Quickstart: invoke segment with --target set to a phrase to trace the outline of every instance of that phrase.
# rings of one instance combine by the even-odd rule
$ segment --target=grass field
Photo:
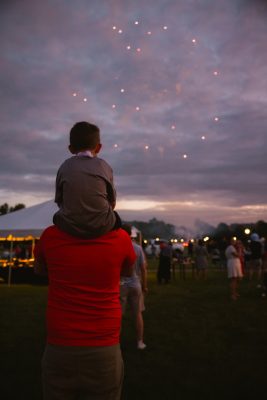
[[[265,398],[267,355],[267,300],[261,297],[255,281],[249,282],[244,279],[240,286],[241,297],[235,302],[230,301],[225,271],[210,270],[206,281],[194,280],[189,272],[185,281],[178,276],[168,285],[157,286],[154,265],[150,264],[149,281],[149,292],[146,298],[145,325],[145,341],[148,347],[143,351],[136,351],[135,335],[131,315],[127,314],[123,320],[121,344],[125,363],[125,378],[123,394],[123,400],[179,399],[184,400]],[[1,399],[41,400],[40,361],[45,341],[45,321],[44,316],[47,291],[47,286],[21,284],[8,287],[4,284],[0,285],[1,317],[0,334],[1,342],[0,359]]]

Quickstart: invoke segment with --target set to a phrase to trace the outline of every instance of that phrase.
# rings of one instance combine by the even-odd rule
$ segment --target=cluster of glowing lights
[[[139,47],[134,47],[130,44],[128,43],[125,47],[127,51],[133,50],[137,52],[137,53],[141,53],[141,48]],[[115,25],[112,28],[112,30],[119,34],[123,34],[123,30]],[[180,154],[180,157],[185,160],[188,158],[188,153],[183,153],[185,154]],[[195,45],[197,44],[197,40],[194,36],[191,40],[192,44]],[[170,127],[171,131],[175,131],[176,127],[175,123],[173,123]],[[213,73],[214,77],[219,75],[219,71],[214,69]],[[138,112],[141,111],[141,107],[138,105],[139,106],[135,106],[134,110]],[[148,144],[144,145],[144,150],[146,151],[150,149],[150,147]],[[160,28],[165,31],[169,28],[166,24]],[[115,103],[111,105],[111,108],[115,110],[118,107]],[[214,122],[218,122],[220,117],[216,116],[214,117],[213,118]],[[126,93],[124,88],[120,88],[120,93],[122,94]],[[206,140],[206,136],[202,134],[201,138],[202,142]],[[78,93],[73,91],[72,96],[74,97],[78,97]],[[133,22],[135,26],[139,26],[139,21],[137,20]],[[87,97],[83,97],[81,96],[83,102],[86,103],[87,101]],[[146,31],[147,36],[148,35],[152,35],[152,31],[148,30],[150,31]],[[118,148],[118,144],[116,143],[113,145],[114,149]],[[167,90],[164,91],[167,92]],[[119,78],[114,78],[117,79]]]

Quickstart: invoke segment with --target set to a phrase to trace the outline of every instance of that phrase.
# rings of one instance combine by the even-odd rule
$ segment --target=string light
[[[188,155],[187,157],[187,154],[183,154],[183,158],[186,159],[187,159]]]
[[[153,32],[149,31],[148,30],[147,35],[151,35],[152,33]]]
[[[192,40],[193,41],[191,42],[195,44],[196,43],[196,39],[194,37]]]
[[[76,97],[77,95],[78,94],[74,92],[72,95],[74,96],[72,97]]]
[[[119,31],[118,29],[118,33],[121,34],[124,32],[120,29]]]
[[[116,107],[115,103],[114,105],[113,103],[112,108],[115,109]]]
[[[140,107],[138,105],[136,108],[136,111],[140,111]]]
[[[138,25],[140,23],[137,21],[135,21],[135,25]]]
[[[148,150],[149,148],[149,146],[147,145],[145,145],[145,150]]]
[[[114,146],[114,148],[118,148],[118,144],[114,144],[113,148]]]
[[[112,29],[115,30],[118,28],[115,26],[113,26]]]
[[[83,101],[86,102],[87,102],[87,98],[84,98]]]
[[[125,48],[128,50],[132,49],[131,48],[131,46],[129,45]]]
[[[174,125],[172,125],[171,128],[173,130],[175,130],[176,126]]]
[[[126,92],[125,91],[123,88],[119,91],[122,93]]]
[[[206,138],[204,135],[200,138],[203,140],[207,139]]]
[[[218,76],[219,72],[218,74],[218,71],[214,71],[213,74],[214,76]]]
[[[163,30],[167,30],[168,28],[169,27],[165,26],[164,25]]]
[[[218,122],[219,120],[218,116],[217,118],[216,116],[214,119],[215,122]]]

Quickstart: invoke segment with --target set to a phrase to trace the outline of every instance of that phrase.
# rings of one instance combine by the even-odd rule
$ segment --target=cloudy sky
[[[267,218],[266,152],[267,140],[267,2],[257,0],[2,0],[0,7],[0,86],[1,90],[0,161],[0,204],[7,202],[11,205],[23,202],[27,207],[53,198],[55,176],[60,163],[69,156],[67,149],[69,130],[76,121],[86,120],[96,124],[101,128],[103,148],[101,155],[113,168],[118,197],[117,208],[124,219],[148,220],[153,217],[178,225],[193,227],[197,218],[214,225],[220,222],[253,222]]]

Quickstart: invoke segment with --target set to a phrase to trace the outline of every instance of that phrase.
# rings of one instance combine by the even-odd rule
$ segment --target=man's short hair
[[[81,121],[83,122],[78,122],[74,125],[70,131],[70,144],[73,148],[73,149],[78,151],[81,150],[93,150],[96,146],[96,145],[100,143],[100,132],[99,128],[95,125],[89,123],[89,122]]]

